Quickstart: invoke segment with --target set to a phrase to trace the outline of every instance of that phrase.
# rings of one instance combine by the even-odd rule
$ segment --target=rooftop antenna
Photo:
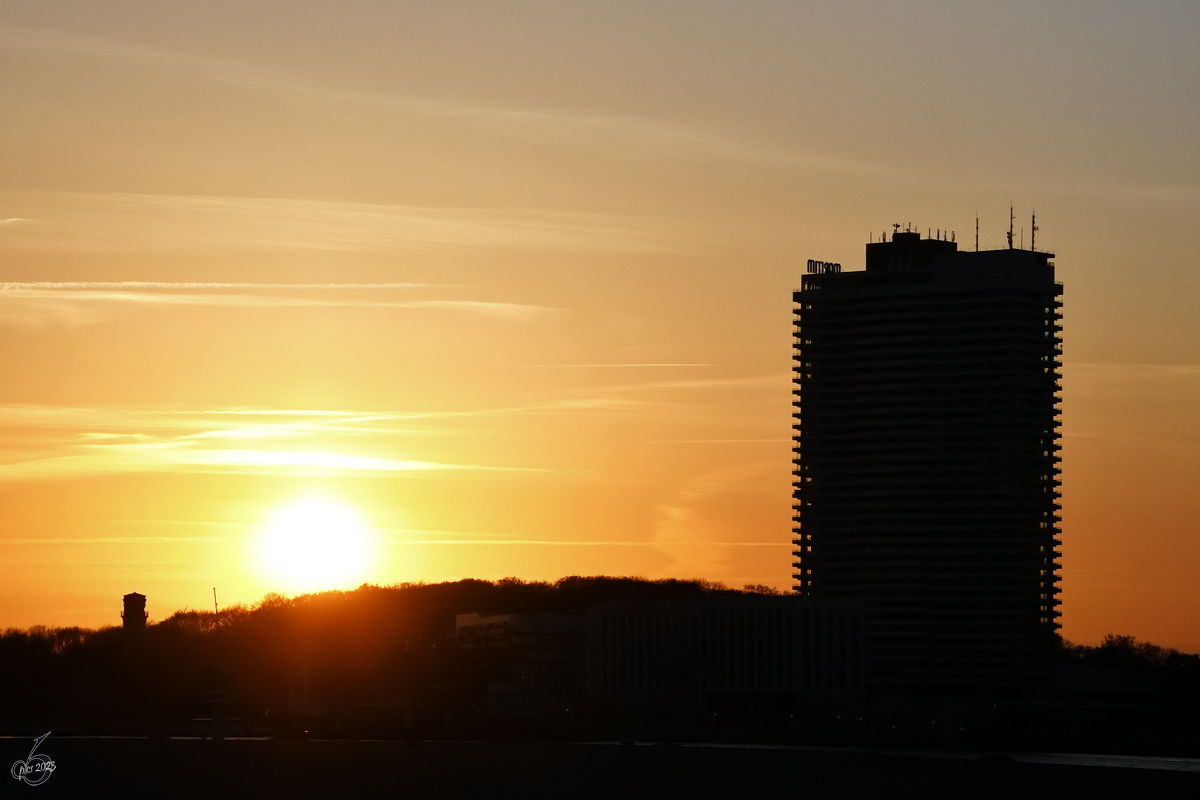
[[[1013,211],[1013,207],[1010,203],[1010,225],[1007,236],[1008,248],[1013,250],[1014,238],[1014,225],[1015,219]]]
[[[1020,242],[1020,249],[1024,250],[1024,230],[1023,225],[1021,229]]]
[[[1032,213],[1031,230],[1031,251],[1036,249],[1035,246],[1035,242],[1036,234],[1038,227],[1036,224],[1036,212]]]
[[[975,251],[978,252],[979,250],[979,218],[978,213],[975,219]]]
[[[214,609],[214,615],[216,615],[220,612],[218,610],[216,589],[217,588],[213,587]]]

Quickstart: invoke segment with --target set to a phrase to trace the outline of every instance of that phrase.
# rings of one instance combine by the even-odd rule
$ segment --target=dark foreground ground
[[[920,753],[649,744],[354,741],[229,740],[222,742],[169,739],[55,738],[52,734],[38,750],[55,761],[53,776],[41,786],[27,786],[5,774],[2,797],[309,798],[358,797],[449,798],[547,797],[566,798],[612,798],[764,797],[782,792],[806,798],[892,797],[896,796],[984,798],[1071,797],[1200,797],[1200,761],[1102,758],[1110,766],[1088,765],[1086,758],[1023,754]],[[4,768],[27,756],[32,739],[0,739]]]

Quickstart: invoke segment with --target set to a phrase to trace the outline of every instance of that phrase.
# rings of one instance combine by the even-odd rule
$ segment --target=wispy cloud
[[[595,391],[611,392],[626,391],[716,389],[737,389],[748,388],[752,389],[770,386],[786,386],[790,378],[790,374],[783,373],[776,375],[738,377],[734,378],[720,378],[693,380],[660,381],[599,387]]]
[[[4,226],[16,224],[29,221],[28,219],[24,218],[16,217],[11,218],[0,219],[0,225],[4,225]]]
[[[259,308],[278,308],[327,307],[403,309],[429,308],[463,310],[515,318],[523,318],[556,310],[550,307],[485,301],[451,300],[389,301],[350,299],[325,299],[262,295],[212,294],[188,294],[97,290],[13,289],[0,286],[0,300],[42,300],[88,302],[108,302],[147,305],[178,305]]]
[[[243,449],[209,449],[193,450],[177,442],[170,442],[162,446],[130,445],[93,445],[111,454],[115,453],[138,466],[149,461],[149,466],[217,468],[221,471],[255,471],[259,468],[314,468],[319,471],[346,472],[387,472],[453,470],[517,471],[545,471],[536,469],[501,466],[491,466],[408,459],[393,459],[320,452]],[[152,458],[143,458],[144,453],[152,453]]]
[[[782,443],[791,442],[792,440],[784,438],[726,438],[722,439],[686,439],[664,440],[653,440],[645,442],[648,444],[731,444],[754,443]]]
[[[585,541],[526,539],[393,539],[383,542],[387,545],[476,545],[527,546],[578,547],[646,547],[658,549],[662,546],[654,541]],[[692,546],[701,547],[767,547],[776,548],[793,546],[786,542],[697,542]]]
[[[334,432],[344,430],[349,426],[377,424],[380,432],[390,423],[433,419],[538,413],[623,411],[644,406],[645,402],[613,398],[568,398],[532,404],[447,410],[379,411],[314,409],[276,409],[254,408],[204,409],[195,410],[128,407],[80,407],[21,404],[0,405],[0,428],[69,429],[93,432],[100,428],[123,433],[131,431],[205,431],[233,428],[241,430],[282,429],[291,431]]]
[[[648,368],[695,367],[712,367],[713,364],[701,363],[665,362],[663,363],[581,363],[573,364],[569,363],[555,364],[514,364],[501,366],[512,368]]]
[[[822,149],[782,145],[742,131],[731,130],[709,122],[677,121],[643,116],[545,108],[514,108],[457,99],[372,92],[328,84],[297,74],[252,63],[153,48],[110,38],[15,26],[0,26],[0,45],[85,58],[118,61],[171,70],[234,87],[326,105],[372,110],[384,124],[391,113],[399,121],[413,117],[446,120],[520,141],[565,149],[598,151],[614,158],[638,160],[654,159],[704,163],[738,163],[799,172],[815,172],[907,182],[917,176],[912,171],[878,159],[853,158]],[[1098,182],[1030,177],[1022,183],[1037,192],[1081,198],[1137,198],[1145,201],[1192,205],[1200,203],[1200,187],[1193,183],[1132,183],[1122,180]],[[1011,176],[998,181],[964,177],[961,170],[932,173],[927,170],[921,174],[947,185],[979,191],[1011,192]]]
[[[255,418],[254,424],[261,424],[257,418],[272,418],[286,421],[290,424],[300,421],[326,424],[372,416],[359,412],[323,409],[280,409],[246,408],[188,410],[127,407],[105,407],[57,406],[26,404],[0,405],[0,427],[65,428],[85,429],[103,427],[125,430],[132,428],[152,430],[170,429],[211,428],[216,417],[216,424],[229,424],[222,419]]]
[[[143,536],[127,537],[67,537],[45,538],[8,538],[0,539],[0,545],[59,545],[63,544],[78,545],[121,544],[140,544],[148,542],[156,542],[173,543],[177,542],[194,543],[205,543],[215,541],[243,541],[243,537],[227,537],[213,536],[195,537],[173,536]]]
[[[773,462],[752,462],[732,465],[694,475],[681,483],[674,494],[657,507],[658,520],[652,540],[662,551],[676,559],[672,570],[697,574],[713,574],[730,559],[726,543],[736,541],[745,533],[738,522],[731,522],[722,509],[737,499],[750,504],[761,504],[766,479],[776,471],[777,465]],[[704,543],[716,548],[711,550],[696,547]]]
[[[557,547],[612,547],[659,548],[658,544],[651,541],[520,539],[503,538],[426,538],[395,537],[382,539],[383,546],[534,546]],[[81,545],[140,544],[148,542],[179,543],[206,543],[216,541],[241,542],[245,537],[215,536],[121,536],[117,537],[90,537],[16,538],[0,539],[0,545]],[[696,547],[751,547],[788,548],[792,546],[787,542],[699,542]]]
[[[361,252],[394,249],[416,250],[467,249],[555,251],[692,252],[695,243],[668,221],[626,215],[589,213],[530,208],[515,209],[407,206],[312,199],[308,200],[214,196],[4,191],[0,195],[3,205],[40,218],[39,225],[16,228],[0,240],[2,246],[92,250],[117,248],[140,252],[167,252],[238,249]]]
[[[249,474],[368,474],[457,470],[511,472],[533,472],[546,471],[533,468],[449,463],[419,460],[405,460],[304,451],[237,449],[190,449],[178,442],[162,442],[146,445],[93,445],[99,451],[86,454],[53,456],[0,464],[0,481],[43,479],[58,479],[126,472],[169,472],[176,471]]]
[[[1200,364],[1175,363],[1171,364],[1085,362],[1067,361],[1064,365],[1064,374],[1069,378],[1076,374],[1123,376],[1135,377],[1141,375],[1170,376],[1181,376],[1200,375]]]
[[[390,474],[455,471],[536,473],[554,471],[542,467],[416,457],[395,450],[412,450],[414,441],[426,442],[418,450],[429,451],[434,437],[448,433],[421,425],[426,421],[521,414],[602,413],[638,405],[622,401],[581,399],[499,408],[397,412],[265,409],[216,409],[195,411],[134,408],[78,408],[16,405],[0,406],[0,430],[24,429],[19,448],[0,453],[0,481],[66,478],[113,473],[148,472],[203,472],[273,474]],[[367,436],[373,453],[357,452]]]
[[[78,325],[97,321],[101,318],[91,306],[95,304],[120,304],[130,306],[183,306],[249,309],[350,308],[362,309],[409,310],[423,309],[455,311],[519,321],[531,320],[558,310],[547,306],[476,300],[379,300],[375,299],[298,297],[282,294],[250,294],[138,291],[126,284],[120,282],[84,284],[66,282],[46,283],[11,283],[0,283],[0,319],[25,324],[58,322],[69,325]],[[144,288],[219,289],[229,288],[288,289],[380,288],[388,285],[320,284],[295,285],[277,284],[160,284],[149,284]],[[119,289],[101,288],[109,286],[123,287]]]
[[[284,93],[326,103],[364,107],[403,115],[448,119],[537,144],[597,150],[622,158],[662,158],[697,161],[734,161],[759,163],[765,166],[844,173],[893,174],[892,167],[831,156],[825,153],[782,147],[708,126],[626,115],[567,112],[552,109],[508,108],[449,99],[377,93],[323,85],[286,72],[249,63],[144,47],[123,41],[48,30],[0,26],[0,40],[10,46],[53,51],[78,56],[132,62],[184,71],[218,82],[277,94]]]
[[[517,320],[527,320],[562,309],[544,306],[486,301],[454,300],[428,300],[426,301],[414,301],[402,305],[398,304],[394,307],[458,310]]]
[[[54,281],[14,282],[0,282],[0,290],[100,290],[105,289],[128,290],[215,290],[234,289],[257,290],[335,290],[339,289],[360,290],[429,288],[445,288],[451,285],[439,284],[399,282],[379,283],[263,283],[241,282],[178,282],[156,281]]]

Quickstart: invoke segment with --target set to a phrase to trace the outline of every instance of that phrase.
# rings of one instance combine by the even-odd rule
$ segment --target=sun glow
[[[272,586],[288,592],[299,592],[351,588],[364,581],[375,550],[374,537],[355,512],[339,503],[323,499],[306,499],[287,506],[279,511],[264,528],[260,543],[261,564],[266,578]]]

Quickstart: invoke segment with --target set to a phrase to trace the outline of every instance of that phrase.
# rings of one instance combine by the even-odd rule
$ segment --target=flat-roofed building
[[[1019,693],[1048,681],[1058,626],[1059,462],[1060,295],[1051,253],[1013,248],[965,253],[953,242],[898,230],[890,240],[867,244],[866,270],[842,272],[839,265],[813,261],[795,294],[794,530],[796,591],[810,598],[852,600],[863,605],[868,688],[882,693]]]
[[[598,605],[588,609],[588,682],[590,694],[612,698],[631,698],[672,694],[702,697],[755,694],[782,695],[858,693],[862,688],[863,630],[859,610],[854,603],[816,601],[791,595],[694,598],[644,602],[617,602]]]

